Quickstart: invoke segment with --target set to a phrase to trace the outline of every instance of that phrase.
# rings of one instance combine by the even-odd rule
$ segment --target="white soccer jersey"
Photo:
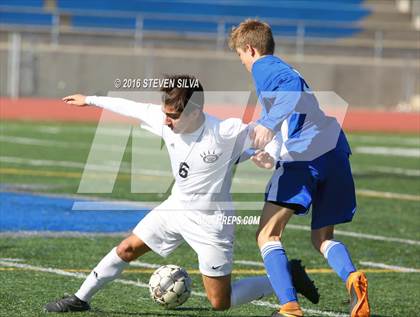
[[[143,241],[156,253],[165,257],[171,253],[185,240],[198,255],[200,272],[207,276],[224,276],[231,273],[233,252],[234,225],[222,223],[218,220],[222,216],[230,216],[234,215],[230,194],[232,175],[232,169],[242,152],[252,144],[248,135],[253,126],[243,124],[240,119],[228,119],[222,121],[209,115],[205,115],[205,120],[202,126],[190,134],[175,134],[170,128],[163,124],[165,117],[160,105],[139,103],[119,98],[89,96],[86,100],[87,104],[95,105],[123,115],[129,116],[142,120],[141,126],[164,139],[170,158],[175,183],[170,197],[147,214],[134,229],[133,233]],[[196,212],[201,213],[198,218]],[[185,212],[190,210],[195,212]]]
[[[220,120],[205,113],[205,123],[194,132],[189,134],[176,134],[170,128],[163,124],[165,116],[160,105],[139,103],[120,98],[88,96],[86,102],[124,115],[133,117],[142,120],[141,126],[151,132],[163,138],[169,153],[172,170],[175,181],[171,194],[182,201],[189,202],[189,206],[193,209],[206,210],[213,210],[222,208],[223,203],[230,203],[230,193],[233,167],[244,150],[251,146],[251,141],[248,135],[253,126],[242,123],[241,119],[235,118]],[[276,151],[276,146],[271,143],[267,147],[271,152]]]

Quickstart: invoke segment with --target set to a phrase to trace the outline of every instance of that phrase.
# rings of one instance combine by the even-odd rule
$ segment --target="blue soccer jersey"
[[[282,143],[282,148],[277,157],[279,162],[275,171],[267,186],[264,200],[294,209],[296,214],[305,214],[312,205],[312,229],[318,229],[327,226],[351,221],[356,209],[356,199],[353,179],[348,158],[351,152],[350,147],[340,126],[335,118],[327,116],[320,108],[317,100],[300,74],[280,59],[271,55],[259,59],[253,64],[252,72],[259,100],[263,107],[261,117],[257,122],[276,132],[277,143]]]
[[[252,73],[259,101],[262,106],[262,114],[257,122],[279,134],[278,138],[282,141],[287,152],[287,156],[280,157],[279,160],[288,161],[310,161],[337,147],[350,154],[350,148],[338,122],[335,118],[327,116],[320,108],[316,98],[303,78],[294,69],[279,58],[272,55],[267,55],[257,60],[252,67]]]

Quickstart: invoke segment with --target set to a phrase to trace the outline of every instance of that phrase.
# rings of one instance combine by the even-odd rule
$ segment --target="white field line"
[[[24,259],[16,258],[0,258],[0,261],[13,262],[22,262],[26,261]]]
[[[236,264],[245,265],[257,267],[265,267],[263,263],[261,262],[254,261],[242,260],[238,260],[233,262]]]
[[[0,261],[0,265],[7,267],[12,267],[30,270],[41,272],[50,273],[64,276],[68,276],[83,279],[87,278],[87,274],[74,272],[68,272],[60,269],[48,268],[26,264],[19,263],[15,262],[4,261]],[[323,316],[340,317],[344,317],[348,316],[338,313],[309,309],[302,309],[309,314],[313,314]],[[129,280],[121,279],[117,279],[112,282],[128,285],[136,286],[142,288],[149,288],[148,284],[143,283]],[[261,306],[278,309],[279,305],[276,305],[268,302],[260,301],[253,301],[251,303],[257,306]],[[192,295],[203,297],[207,297],[205,293],[199,292],[192,292]]]
[[[401,272],[414,273],[420,273],[420,269],[403,267],[400,266],[390,265],[382,263],[378,263],[367,261],[360,261],[359,263],[362,265],[370,267],[388,269],[393,270]]]
[[[409,273],[420,273],[420,269],[403,267],[399,266],[390,265],[382,263],[378,263],[366,261],[359,261],[360,264],[364,266],[369,267],[379,268],[393,270],[400,272]],[[253,261],[243,260],[234,261],[234,263],[237,264],[254,267],[264,267],[264,266],[263,262]],[[142,263],[145,265],[148,263]]]
[[[401,157],[411,157],[420,158],[420,148],[412,148],[390,147],[381,147],[375,146],[377,147],[361,146],[357,146],[354,150],[355,153],[374,155],[394,156]]]
[[[0,141],[16,144],[28,145],[35,146],[58,147],[69,149],[91,149],[92,147],[96,150],[111,152],[132,152],[131,147],[127,147],[123,148],[117,145],[104,143],[98,144],[78,142],[55,141],[42,139],[23,137],[10,136],[0,135]],[[158,143],[156,143],[157,146],[153,148],[147,148],[147,151],[142,151],[141,155],[149,155],[166,154],[166,152],[162,150],[158,149]]]
[[[373,172],[384,173],[382,174],[398,175],[402,176],[419,177],[420,175],[420,169],[406,169],[397,167],[381,166],[368,166],[360,167],[358,166],[354,167],[353,165],[352,169],[353,173],[357,176],[359,174]]]
[[[350,141],[355,141],[365,143],[369,143],[377,145],[379,143],[385,144],[400,145],[398,146],[405,145],[409,145],[420,146],[420,138],[407,137],[389,136],[364,136],[350,135],[348,137]]]
[[[416,195],[407,194],[403,194],[390,192],[375,191],[366,189],[358,189],[357,191],[356,189],[356,194],[366,197],[374,197],[378,198],[395,199],[401,200],[416,201],[420,201],[420,196]]]
[[[402,238],[388,237],[369,234],[368,234],[353,232],[348,231],[334,230],[334,233],[338,235],[346,236],[364,239],[382,241],[390,242],[394,242],[412,245],[420,245],[420,241],[418,240],[400,239]],[[308,226],[289,224],[288,223],[287,228],[298,230],[311,231],[311,228]]]
[[[119,172],[138,174],[150,176],[167,177],[172,177],[172,173],[157,170],[147,169],[132,169],[128,163],[122,162],[120,167],[120,162],[112,161],[106,161],[103,165],[91,164],[84,163],[72,161],[50,160],[31,159],[27,159],[18,157],[0,156],[0,162],[25,165],[31,166],[64,167],[69,168],[82,169],[86,168],[90,171],[101,171],[114,172],[121,171]]]
[[[130,261],[130,266],[131,266],[146,268],[156,269],[163,265],[149,263],[138,261],[132,261],[131,263]]]
[[[127,136],[127,127],[122,128],[112,127],[82,127],[58,126],[39,125],[35,126],[25,127],[26,131],[33,131],[40,132],[46,134],[54,134],[54,135],[62,133],[87,133],[89,134],[96,133],[100,135],[119,136]],[[145,131],[141,129],[136,125],[129,125],[136,130],[132,131],[136,137],[147,139],[157,138],[157,136]],[[22,130],[21,126],[12,126],[2,126],[0,131],[20,131]]]
[[[51,134],[68,133],[66,132],[75,133],[73,132],[80,133],[86,133],[90,134],[95,133],[98,135],[121,136],[127,136],[127,130],[128,126],[124,128],[99,127],[91,127],[93,128],[85,127],[54,127],[43,126],[35,128],[30,130],[37,131],[43,133]],[[139,129],[139,126],[135,126],[129,125],[131,127],[135,129],[130,132],[139,138],[149,139],[158,138],[157,136]]]
[[[66,147],[68,146],[70,142],[56,141],[41,139],[22,137],[12,136],[0,135],[0,141],[9,143],[13,143],[27,145],[32,145],[58,147]],[[72,145],[76,146],[76,142]],[[77,143],[78,144],[80,145],[80,143]]]

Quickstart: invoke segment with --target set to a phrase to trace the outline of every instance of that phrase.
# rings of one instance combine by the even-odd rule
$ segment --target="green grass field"
[[[353,150],[352,163],[358,194],[358,211],[352,223],[338,226],[339,233],[336,238],[347,244],[357,267],[366,270],[368,277],[372,316],[418,316],[420,309],[420,164],[419,156],[420,137],[413,135],[358,134],[348,135]],[[119,149],[118,145],[126,142],[124,128],[110,125],[95,136],[96,126],[89,124],[14,122],[2,122],[0,133],[0,174],[2,191],[24,191],[142,201],[162,200],[167,189],[172,180],[166,150],[160,150],[160,140],[145,132],[137,131],[128,142],[126,151]],[[67,293],[75,292],[83,280],[76,272],[87,274],[107,252],[121,240],[124,235],[84,235],[71,237],[15,234],[0,232],[0,258],[20,259],[25,266],[7,266],[0,263],[0,316],[46,316],[41,310],[44,304]],[[91,312],[71,314],[78,316],[270,316],[277,299],[273,297],[224,312],[213,312],[202,294],[203,290],[194,253],[188,246],[184,245],[168,258],[164,259],[150,253],[138,260],[146,263],[182,265],[192,274],[194,294],[180,309],[165,311],[152,302],[145,287],[152,269],[132,266],[120,277],[124,281],[112,283],[94,298]],[[293,218],[283,240],[290,258],[301,258],[318,286],[321,294],[320,304],[314,305],[302,298],[302,305],[306,310],[306,316],[345,316],[347,312],[347,294],[344,286],[334,273],[323,270],[328,268],[327,262],[311,247],[308,228],[310,216]],[[238,167],[232,192],[238,201],[259,201],[270,173],[257,169],[248,162]],[[241,225],[236,228],[235,261],[262,261],[254,239],[256,225]],[[121,167],[112,190],[107,193],[77,193],[86,161],[109,167],[106,171],[92,170],[90,176],[95,184],[114,183],[112,166],[119,165],[122,156]],[[265,274],[261,266],[235,263],[234,279],[255,274]],[[259,215],[255,209],[239,212],[245,215]],[[131,177],[132,154],[135,162],[135,176]],[[414,272],[400,272],[407,268]],[[91,152],[92,143],[96,151]],[[137,282],[129,285],[125,281]],[[398,150],[393,154],[389,149]],[[382,151],[386,154],[373,154]]]

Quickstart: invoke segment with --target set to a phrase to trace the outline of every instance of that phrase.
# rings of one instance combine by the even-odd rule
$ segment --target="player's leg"
[[[248,303],[254,300],[258,300],[264,297],[269,296],[273,294],[273,290],[270,282],[267,276],[265,275],[263,276],[257,276],[240,279],[234,281],[231,285],[231,292],[230,297],[231,307],[235,307],[244,304]]]
[[[271,295],[273,291],[267,276],[262,276],[247,278],[235,281],[231,284],[231,277],[233,254],[234,233],[235,229],[233,224],[224,223],[221,219],[225,216],[234,216],[233,210],[222,211],[221,209],[210,213],[187,212],[177,218],[175,222],[179,222],[182,224],[179,229],[185,240],[192,248],[198,256],[199,268],[203,278],[204,287],[207,293],[207,296],[212,306],[216,310],[224,310],[234,306],[240,305],[265,296]],[[198,214],[200,218],[198,222],[196,218]]]
[[[219,211],[214,214],[202,214],[201,218],[204,223],[197,222],[194,218],[196,214],[188,213],[178,216],[176,222],[180,220],[183,225],[180,229],[185,240],[194,250],[198,256],[200,272],[202,273],[204,285],[210,302],[214,309],[218,310],[222,310],[241,305],[261,298],[273,294],[273,290],[270,282],[267,276],[258,276],[241,279],[231,283],[231,279],[234,230],[234,226],[226,224],[220,223],[221,216],[232,213]],[[291,262],[292,272],[296,275],[293,279],[299,287],[300,292],[313,302],[318,302],[319,296],[316,289],[299,261],[295,260]]]
[[[132,261],[151,250],[140,238],[133,234],[132,234],[122,241],[117,247],[112,249],[98,264],[89,275],[76,293],[75,296],[85,302],[90,302],[91,298],[107,283],[117,278],[128,265]]]
[[[334,225],[351,221],[356,211],[356,201],[354,184],[349,161],[348,153],[338,150],[328,152],[325,156],[325,160],[319,162],[317,169],[325,176],[323,180],[319,185],[313,202],[312,215],[312,229],[311,236],[313,245],[326,259],[331,268],[333,269],[346,285],[350,298],[350,305],[351,317],[366,317],[370,316],[370,310],[368,300],[367,279],[364,273],[357,271],[351,259],[350,253],[346,247],[342,242],[334,240]],[[334,165],[334,169],[330,168]]]
[[[94,295],[109,282],[115,280],[128,265],[129,262],[151,250],[141,239],[139,239],[136,235],[132,234],[121,242],[118,246],[113,248],[97,265],[87,277],[77,292],[73,295],[67,296],[59,300],[48,303],[45,307],[46,312],[59,312],[82,311],[89,310],[90,308],[89,302]]]
[[[229,274],[224,276],[210,276],[202,275],[203,284],[209,301],[214,310],[228,310],[231,306],[231,275]]]
[[[240,279],[231,282],[231,274],[220,277],[215,277],[203,275],[203,281],[207,296],[213,308],[217,310],[223,310],[241,305],[269,296],[273,294],[273,289],[269,279],[266,275],[262,276],[257,276]],[[296,286],[297,291],[302,293],[313,302],[317,303],[319,299],[319,295],[312,281],[310,280],[300,262],[301,261],[293,260],[290,263],[292,274],[294,284],[299,283],[300,287]]]
[[[334,240],[334,226],[329,226],[318,229],[314,229],[311,233],[311,237],[312,243],[315,249],[321,253],[325,258],[330,266],[344,282],[346,282],[350,274],[356,271],[356,269],[352,261],[349,253],[345,245],[341,242]]]
[[[363,272],[357,271],[351,259],[350,253],[343,243],[334,239],[334,226],[328,226],[316,230],[312,230],[311,235],[313,245],[326,259],[331,268],[333,269],[345,284],[350,296],[351,301],[350,305],[351,317],[366,317],[370,316],[370,312],[367,289],[368,285],[366,276]]]
[[[107,283],[115,279],[120,275],[124,268],[128,266],[128,262],[151,250],[162,256],[166,256],[172,252],[181,242],[181,237],[169,229],[167,220],[168,210],[170,204],[166,201],[148,213],[137,225],[133,230],[133,234],[121,242],[118,246],[114,248],[105,256],[88,276],[78,291],[73,295],[51,303],[47,304],[45,308],[48,311],[61,312],[87,310],[90,308],[88,303],[91,299],[93,295]]]
[[[297,297],[296,290],[293,284],[289,262],[285,251],[282,245],[281,240],[282,235],[287,223],[295,211],[289,208],[280,206],[266,201],[264,206],[256,238],[262,255],[265,267],[271,283],[272,287],[282,306],[276,316],[303,316],[303,313],[299,306]]]
[[[281,242],[282,235],[287,223],[293,214],[301,214],[306,212],[312,203],[312,195],[316,187],[316,180],[313,175],[311,166],[306,162],[287,162],[282,164],[277,163],[276,170],[273,174],[267,186],[265,197],[265,202],[257,234],[257,241],[264,263],[267,272],[275,293],[279,300],[282,306],[276,316],[303,316],[303,313],[299,306],[295,288],[292,282],[290,267],[285,250]]]
[[[206,291],[207,297],[214,310],[224,310],[250,302],[272,294],[273,292],[269,279],[265,276],[259,276],[241,279],[231,282],[231,274],[220,276],[211,276],[204,274],[202,276],[204,287]],[[213,273],[206,271],[210,274]]]

